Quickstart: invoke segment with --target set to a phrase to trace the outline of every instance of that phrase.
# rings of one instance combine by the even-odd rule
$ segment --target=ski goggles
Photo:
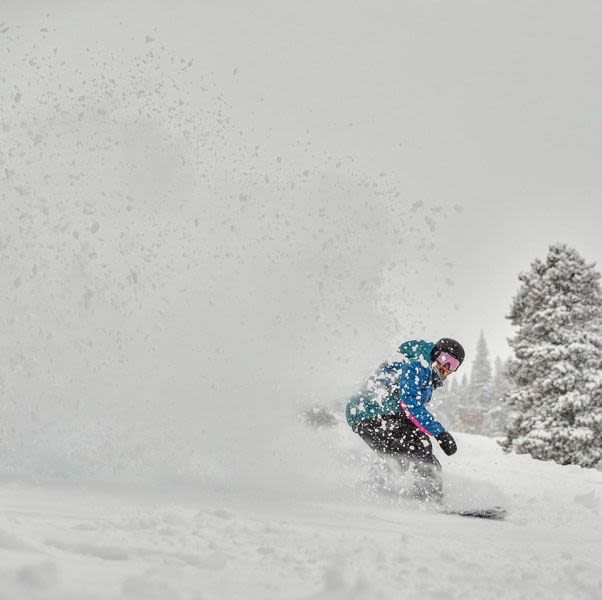
[[[443,367],[447,368],[449,371],[453,372],[457,370],[460,365],[460,361],[456,358],[450,354],[443,352],[436,358],[436,362]]]

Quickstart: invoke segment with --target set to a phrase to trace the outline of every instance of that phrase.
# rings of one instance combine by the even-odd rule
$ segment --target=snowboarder
[[[405,472],[412,466],[414,485],[414,495],[419,499],[439,502],[442,498],[441,465],[434,455],[430,436],[434,437],[447,455],[455,454],[457,448],[454,438],[433,416],[425,407],[431,399],[433,390],[441,386],[449,374],[455,372],[464,360],[465,352],[459,342],[449,338],[443,338],[434,343],[419,340],[405,341],[398,349],[402,356],[400,361],[388,361],[382,364],[368,380],[363,389],[354,395],[347,404],[346,413],[347,422],[358,435],[377,453],[395,457]]]

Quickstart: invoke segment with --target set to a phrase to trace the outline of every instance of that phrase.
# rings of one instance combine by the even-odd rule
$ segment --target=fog
[[[187,477],[226,484],[235,470],[239,478],[291,468],[298,450],[300,411],[313,403],[331,404],[348,396],[364,375],[411,330],[415,294],[402,288],[425,247],[422,231],[437,222],[422,205],[403,199],[393,176],[372,176],[353,165],[353,158],[319,156],[292,142],[275,154],[250,144],[232,115],[228,102],[215,80],[164,47],[134,43],[140,54],[127,60],[107,48],[70,58],[43,39],[21,55],[36,66],[23,72],[4,98],[1,260],[4,286],[1,303],[2,323],[3,464],[8,471],[50,477]],[[400,309],[405,310],[406,323],[397,322]]]

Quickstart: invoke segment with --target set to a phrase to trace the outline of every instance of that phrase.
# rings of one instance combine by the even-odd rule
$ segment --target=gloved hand
[[[435,438],[446,455],[450,456],[454,454],[457,450],[457,446],[455,441],[452,435],[449,432],[445,431],[435,436]]]

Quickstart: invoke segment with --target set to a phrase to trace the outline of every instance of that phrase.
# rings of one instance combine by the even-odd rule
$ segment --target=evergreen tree
[[[477,407],[484,408],[490,408],[494,403],[492,396],[492,370],[487,345],[482,331],[478,341],[474,360],[472,364],[471,375],[469,389],[470,404]]]
[[[504,397],[509,393],[511,386],[507,371],[510,365],[510,359],[504,361],[498,356],[497,356],[494,363],[494,373],[492,381],[492,389],[491,398],[494,406],[499,406],[503,404]]]
[[[485,418],[485,424],[486,430],[489,435],[502,435],[508,421],[508,409],[504,404],[504,399],[511,389],[511,385],[507,373],[509,365],[509,358],[505,362],[498,356],[495,360],[494,374],[491,386],[491,395],[492,405]]]
[[[467,403],[467,398],[469,385],[469,381],[468,374],[464,372],[461,380],[456,392],[457,394],[457,398],[458,404],[463,405]]]
[[[518,331],[510,342],[515,355],[508,368],[513,388],[507,396],[507,403],[516,412],[507,430],[503,448],[521,453],[530,453],[534,458],[590,467],[600,464],[602,457],[602,385],[600,375],[602,371],[602,296],[599,273],[574,250],[563,244],[551,245],[545,261],[535,260],[529,272],[520,275],[521,286],[513,301],[509,317]]]

